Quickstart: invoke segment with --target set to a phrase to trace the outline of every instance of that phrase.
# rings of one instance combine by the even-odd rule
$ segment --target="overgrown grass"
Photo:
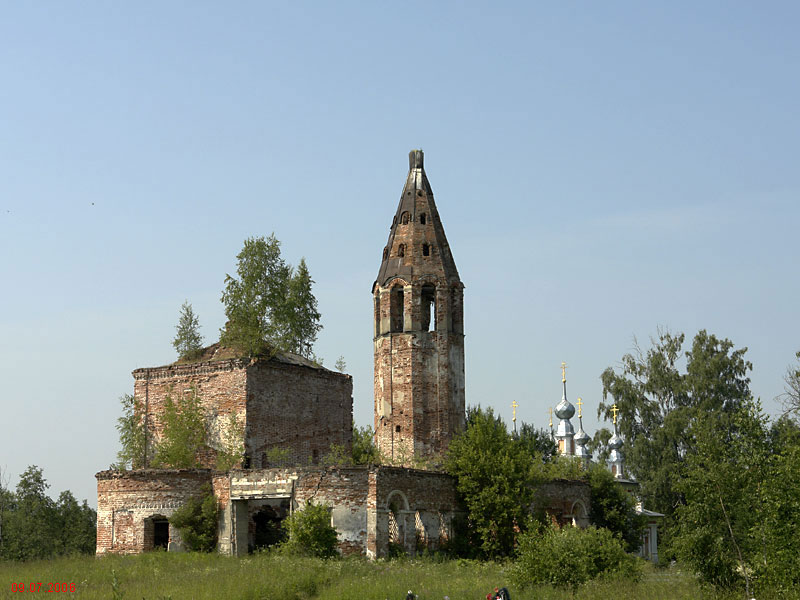
[[[157,552],[137,556],[79,557],[20,563],[0,563],[0,598],[55,597],[59,598],[148,600],[183,599],[290,600],[403,600],[408,590],[413,590],[421,600],[480,600],[496,586],[508,586],[508,579],[500,563],[465,561],[405,560],[372,562],[362,559],[323,560],[306,558],[293,558],[267,553],[241,558],[225,557],[213,554],[177,554]],[[741,598],[741,596],[719,596],[701,588],[693,577],[676,569],[662,570],[647,568],[642,582],[610,581],[591,582],[579,590],[576,598],[590,600],[640,600],[645,599],[684,600]],[[509,587],[513,600],[559,600],[571,598],[570,592],[543,586],[520,590]],[[44,594],[47,582],[76,583],[76,593]],[[42,592],[11,593],[11,582],[43,582]],[[116,577],[116,596],[111,584]]]

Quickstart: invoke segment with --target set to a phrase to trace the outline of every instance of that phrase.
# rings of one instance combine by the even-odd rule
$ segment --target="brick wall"
[[[152,549],[152,518],[169,517],[190,498],[200,494],[203,488],[211,479],[211,472],[207,470],[148,470],[131,471],[103,471],[96,474],[98,482],[97,535],[97,554],[113,553],[124,554],[138,553]],[[169,525],[169,549],[180,550],[182,546],[179,532]]]
[[[290,450],[285,464],[300,465],[319,464],[329,451],[332,444],[338,444],[350,451],[352,444],[352,380],[350,376],[318,368],[286,364],[273,361],[259,361],[248,367],[247,382],[247,446],[253,469],[270,467],[268,452],[274,448]]]

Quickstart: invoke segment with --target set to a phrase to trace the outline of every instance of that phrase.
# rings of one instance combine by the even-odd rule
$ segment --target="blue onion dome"
[[[617,450],[622,447],[623,443],[622,439],[615,433],[614,433],[610,439],[609,438],[608,447],[612,449]]]
[[[558,405],[556,406],[555,411],[556,416],[560,419],[569,419],[573,417],[575,413],[575,409],[573,405],[563,397],[562,398]]]

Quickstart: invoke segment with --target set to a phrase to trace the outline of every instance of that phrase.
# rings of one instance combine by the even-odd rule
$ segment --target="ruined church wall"
[[[144,552],[154,548],[152,518],[168,518],[191,497],[199,495],[211,479],[211,471],[201,469],[185,470],[158,470],[149,469],[133,471],[103,471],[96,474],[98,482],[97,533],[97,554],[131,554]],[[179,531],[169,525],[169,549],[174,551],[183,549]]]
[[[578,480],[559,479],[536,486],[533,511],[543,511],[560,525],[573,524],[580,527],[587,527],[590,523],[589,516],[591,512],[591,489],[588,483]]]
[[[245,417],[247,374],[246,366],[248,361],[234,359],[185,365],[172,365],[163,367],[138,369],[134,373],[134,395],[140,411],[147,405],[149,435],[151,447],[161,439],[164,429],[164,406],[168,396],[175,401],[183,394],[197,393],[207,419],[211,447],[200,457],[202,466],[214,469],[216,465],[216,449],[222,448],[232,437],[231,415],[236,419],[238,427],[244,427]]]
[[[251,458],[251,467],[258,468],[286,465],[306,466],[319,464],[328,453],[333,443],[342,446],[349,452],[352,445],[352,377],[326,370],[274,362],[256,362],[248,368],[247,397],[247,451]],[[269,452],[273,449],[285,449],[289,451],[288,456],[277,464],[270,464]]]

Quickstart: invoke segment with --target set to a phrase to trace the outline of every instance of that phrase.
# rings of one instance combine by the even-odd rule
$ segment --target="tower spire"
[[[570,420],[575,412],[574,406],[567,400],[566,381],[566,363],[562,361],[561,365],[562,375],[562,399],[556,407],[555,414],[560,419],[555,436],[558,446],[559,453],[562,455],[571,456],[574,454],[574,430]]]

